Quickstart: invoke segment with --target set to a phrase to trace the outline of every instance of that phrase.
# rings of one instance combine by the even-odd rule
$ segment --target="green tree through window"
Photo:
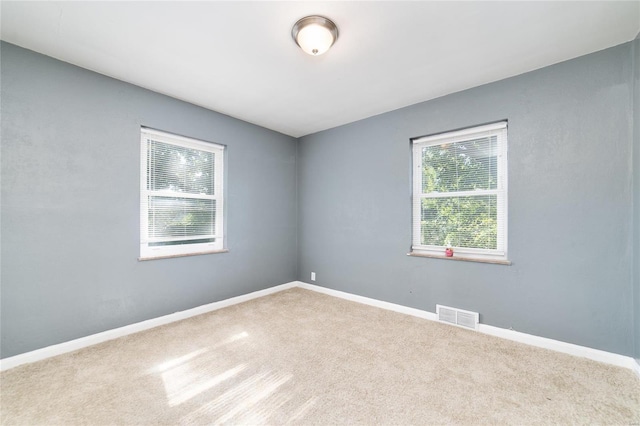
[[[168,191],[186,194],[212,195],[215,182],[215,153],[178,146],[149,139],[147,186],[150,191]],[[215,200],[207,200],[161,196],[150,196],[148,213],[149,217],[149,236],[161,238],[166,237],[183,237],[209,235],[215,234]],[[216,241],[212,238],[193,239],[167,242],[154,242],[149,244],[155,246],[175,244],[192,244]]]
[[[493,195],[480,195],[478,196],[427,198],[422,199],[421,215],[422,241],[424,245],[467,247],[497,249],[497,197]],[[495,137],[430,146],[422,148],[423,193],[444,193],[496,189],[497,184],[496,141]]]

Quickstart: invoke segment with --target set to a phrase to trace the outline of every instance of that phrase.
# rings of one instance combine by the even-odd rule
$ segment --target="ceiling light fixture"
[[[325,17],[313,15],[302,18],[296,22],[292,29],[292,36],[297,45],[305,52],[313,56],[317,56],[324,53],[334,44],[338,37],[338,28],[332,21]]]

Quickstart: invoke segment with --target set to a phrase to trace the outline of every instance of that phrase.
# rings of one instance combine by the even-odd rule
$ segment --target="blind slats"
[[[148,143],[147,182],[147,189],[153,191],[170,191],[182,193],[213,195],[215,186],[215,153],[173,145],[149,139]]]
[[[149,197],[148,206],[149,225],[148,229],[149,241],[153,241],[155,237],[163,238],[166,237],[183,237],[187,236],[196,237],[207,235],[215,233],[215,217],[216,213],[215,200],[202,200],[182,198]]]

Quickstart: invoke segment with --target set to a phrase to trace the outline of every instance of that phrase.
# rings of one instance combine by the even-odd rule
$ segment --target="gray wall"
[[[310,283],[310,271],[316,272],[318,285],[434,312],[437,303],[480,312],[483,323],[626,355],[633,355],[632,208],[632,44],[627,44],[525,74],[301,138],[298,157],[299,230],[299,279]],[[511,266],[408,257],[411,240],[411,187],[410,138],[504,119],[509,119],[509,246]]]
[[[634,75],[634,137],[633,160],[634,182],[634,252],[634,275],[633,279],[634,287],[634,323],[635,357],[640,365],[640,38],[635,38],[633,55]]]
[[[2,358],[109,329],[295,280],[296,276],[296,139],[152,92],[4,43],[1,47],[2,214],[1,231],[1,354]],[[142,125],[227,145],[227,229],[229,253],[139,262],[139,132]]]

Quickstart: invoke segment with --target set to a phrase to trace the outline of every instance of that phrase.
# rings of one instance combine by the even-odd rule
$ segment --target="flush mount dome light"
[[[338,30],[336,25],[329,19],[321,16],[314,15],[305,17],[297,21],[292,29],[292,36],[297,45],[305,52],[313,56],[317,56],[324,53],[334,44],[338,37]]]

